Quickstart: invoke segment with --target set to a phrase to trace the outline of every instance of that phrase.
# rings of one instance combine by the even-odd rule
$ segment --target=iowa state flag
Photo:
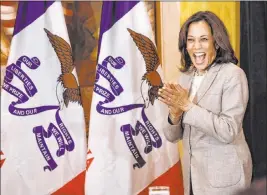
[[[141,194],[148,194],[148,187],[155,186],[169,186],[171,194],[183,194],[181,170],[177,145],[167,142],[163,133],[163,127],[167,124],[168,108],[157,100],[157,91],[163,84],[162,71],[156,48],[152,31],[144,2],[103,2],[100,36],[99,54],[93,98],[91,108],[89,147],[94,159],[91,163],[86,173],[85,191],[87,195],[120,194],[126,195]]]
[[[6,195],[46,195],[54,192],[76,177],[80,173],[85,170],[86,156],[86,145],[85,128],[83,108],[81,106],[80,91],[75,69],[73,65],[71,49],[62,9],[61,2],[19,2],[18,12],[12,42],[1,95],[1,157],[4,156],[5,160],[1,162],[1,194]]]

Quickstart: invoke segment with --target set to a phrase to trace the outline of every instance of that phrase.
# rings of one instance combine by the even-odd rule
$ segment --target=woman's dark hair
[[[204,21],[210,26],[212,35],[214,39],[214,46],[216,49],[216,55],[215,60],[211,63],[213,64],[214,62],[218,64],[231,62],[237,65],[238,61],[238,60],[235,56],[233,49],[230,43],[229,37],[225,26],[218,16],[217,16],[213,13],[209,11],[200,11],[188,18],[181,28],[179,35],[179,50],[181,53],[181,66],[180,70],[185,73],[190,67],[192,63],[192,62],[186,48],[187,39],[188,31],[190,24],[195,22]]]

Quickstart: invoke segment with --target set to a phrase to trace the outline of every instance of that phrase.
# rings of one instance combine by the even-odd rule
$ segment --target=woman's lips
[[[196,64],[198,65],[202,65],[204,63],[206,55],[204,52],[197,52],[193,54],[195,61]]]

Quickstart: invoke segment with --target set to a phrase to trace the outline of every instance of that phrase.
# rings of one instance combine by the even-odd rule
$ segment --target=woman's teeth
[[[204,62],[205,56],[206,54],[204,52],[200,52],[198,53],[194,53],[195,60],[197,64],[202,64]]]
[[[205,55],[205,53],[204,52],[200,52],[198,53],[194,53],[194,55],[198,57],[199,56]]]

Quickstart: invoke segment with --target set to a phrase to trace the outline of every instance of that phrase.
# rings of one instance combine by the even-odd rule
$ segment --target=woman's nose
[[[201,43],[199,41],[195,41],[194,46],[195,49],[197,49],[201,48]]]

